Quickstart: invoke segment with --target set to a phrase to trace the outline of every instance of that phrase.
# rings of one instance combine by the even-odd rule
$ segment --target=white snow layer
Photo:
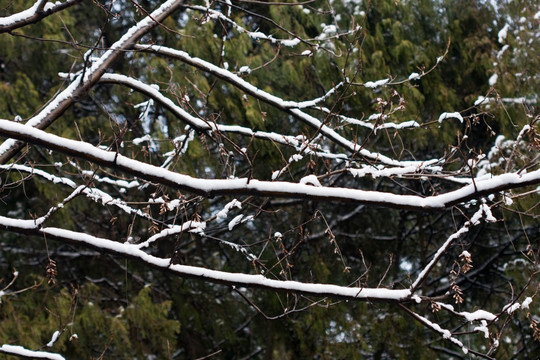
[[[442,123],[443,120],[450,118],[454,118],[458,119],[462,124],[464,120],[463,118],[459,112],[453,112],[451,113],[445,112],[441,114],[438,120],[439,123]]]
[[[505,42],[508,32],[510,26],[508,25],[510,24],[505,24],[505,25],[498,33],[498,39],[499,43],[503,44]]]
[[[347,287],[330,284],[304,283],[296,281],[286,281],[270,279],[260,275],[227,272],[179,264],[171,264],[170,259],[156,257],[143,251],[138,244],[122,243],[78,232],[58,228],[48,227],[40,228],[31,220],[25,220],[13,219],[0,216],[0,226],[28,229],[33,229],[49,236],[68,240],[74,243],[79,243],[139,259],[146,263],[155,267],[167,269],[182,275],[239,285],[247,285],[292,291],[298,291],[320,295],[329,295],[364,299],[369,298],[376,299],[403,300],[411,296],[411,290],[405,289],[367,288]]]
[[[277,181],[272,182],[245,178],[229,179],[201,179],[178,173],[129,158],[117,153],[100,149],[88,143],[63,138],[29,126],[6,120],[0,120],[0,134],[3,130],[13,136],[20,135],[53,148],[60,147],[75,156],[91,158],[102,164],[114,165],[123,171],[129,172],[140,177],[160,178],[165,182],[177,187],[210,195],[215,194],[222,194],[243,191],[247,193],[270,194],[280,194],[286,197],[306,197],[348,200],[385,205],[415,208],[425,208],[442,209],[452,203],[469,196],[473,196],[478,192],[488,192],[494,189],[500,190],[500,188],[514,186],[525,183],[538,182],[540,178],[540,170],[536,170],[526,173],[511,173],[476,179],[474,184],[465,185],[459,189],[443,194],[426,197],[411,195],[403,195],[374,191],[334,187],[317,187],[305,184]]]
[[[5,344],[0,347],[0,352],[29,358],[38,358],[54,360],[65,360],[65,358],[59,354],[41,351],[34,351],[23,348],[25,347]]]

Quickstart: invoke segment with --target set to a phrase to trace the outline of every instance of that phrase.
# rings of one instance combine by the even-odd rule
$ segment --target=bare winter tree
[[[540,182],[538,120],[535,97],[503,98],[496,93],[496,78],[489,78],[490,91],[466,106],[433,113],[428,109],[412,110],[412,95],[433,74],[451,63],[451,42],[443,41],[437,57],[414,64],[414,70],[370,78],[363,48],[364,25],[348,20],[345,29],[337,9],[354,10],[355,2],[270,3],[254,1],[158,1],[143,6],[133,1],[92,2],[39,0],[25,10],[0,18],[0,33],[17,41],[53,41],[59,51],[43,54],[44,62],[66,53],[74,59],[71,67],[58,69],[57,83],[44,103],[23,119],[8,113],[0,114],[0,166],[4,207],[0,225],[5,241],[24,248],[25,236],[94,250],[133,261],[175,276],[226,285],[253,309],[270,317],[257,303],[257,288],[290,295],[279,317],[315,306],[328,299],[390,304],[433,332],[449,346],[441,351],[458,356],[469,353],[488,359],[495,354],[507,326],[518,313],[532,312],[538,279],[538,186]],[[99,9],[108,21],[86,40],[32,39],[32,33],[22,31],[50,18],[79,11],[81,4]],[[25,200],[20,190],[38,182],[58,199]],[[61,355],[5,344],[0,352],[57,359]],[[281,24],[274,19],[292,13],[315,22],[309,31],[286,19]],[[524,282],[509,278],[503,269],[522,262]],[[496,113],[498,104],[516,109],[504,118]],[[54,261],[50,259],[47,275],[55,281]],[[315,264],[324,264],[328,276],[319,274]],[[509,131],[489,124],[496,117]],[[334,20],[329,25],[317,23],[323,16]],[[502,48],[507,33],[499,33]],[[531,326],[538,322],[530,315]]]

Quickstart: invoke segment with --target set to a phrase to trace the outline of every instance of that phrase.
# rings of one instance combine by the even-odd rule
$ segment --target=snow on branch
[[[277,43],[283,46],[290,47],[294,47],[301,43],[307,44],[315,50],[322,48],[317,44],[311,41],[323,42],[330,39],[334,39],[352,34],[360,30],[361,26],[357,26],[345,32],[339,32],[335,25],[327,25],[323,27],[321,34],[313,39],[306,40],[286,29],[277,23],[272,21],[273,25],[285,32],[294,37],[293,39],[279,39],[271,35],[266,34],[260,31],[250,31],[240,25],[230,18],[230,13],[231,7],[238,7],[235,5],[229,3],[229,14],[225,15],[220,11],[211,9],[207,6],[198,6],[194,5],[188,6],[185,7],[205,13],[204,23],[210,19],[218,19],[225,23],[229,24],[240,33],[246,34],[252,39],[257,41],[262,40],[270,41],[272,43]],[[245,13],[252,14],[249,10],[242,9]],[[310,50],[308,54],[313,54]],[[328,51],[330,49],[324,49]]]
[[[203,179],[177,173],[149,164],[128,158],[118,153],[97,148],[88,143],[63,138],[29,126],[6,120],[0,120],[0,134],[45,147],[65,154],[75,156],[105,166],[116,169],[143,179],[185,190],[208,197],[219,195],[232,195],[237,194],[291,198],[307,198],[328,201],[351,201],[381,206],[418,210],[442,210],[471,199],[511,189],[540,183],[540,169],[525,174],[515,173],[508,173],[477,181],[445,194],[423,197],[416,195],[400,195],[391,193],[335,187],[316,187],[305,184],[285,182],[269,182],[245,178],[233,179]]]
[[[468,232],[470,228],[474,226],[479,224],[482,217],[484,215],[486,221],[490,222],[495,220],[493,217],[489,208],[486,204],[481,204],[479,210],[473,215],[469,221],[466,221],[464,225],[450,236],[447,239],[441,247],[437,251],[430,262],[425,266],[411,286],[411,291],[414,292],[425,279],[426,277],[439,260],[446,252],[452,243]]]
[[[462,312],[455,311],[454,306],[440,302],[436,302],[437,305],[451,312],[456,315],[463,317],[467,322],[480,321],[484,320],[487,321],[493,321],[496,319],[496,315],[490,312],[483,310],[477,310],[471,313],[471,312],[462,311]]]
[[[160,258],[142,251],[140,245],[116,242],[108,239],[100,238],[88,234],[52,227],[41,227],[33,220],[21,220],[0,216],[0,226],[9,231],[33,235],[94,248],[101,251],[137,260],[157,269],[170,272],[180,276],[192,278],[234,286],[254,287],[317,296],[329,296],[341,298],[370,301],[406,301],[411,294],[409,289],[399,289],[350,287],[328,284],[308,283],[270,279],[260,275],[227,272],[208,269],[200,267],[177,264],[173,264],[169,258]]]
[[[184,2],[181,0],[168,0],[148,16],[143,19],[133,26],[100,57],[95,60],[89,68],[85,68],[67,88],[62,91],[51,101],[36,115],[27,121],[27,125],[33,126],[42,129],[47,127],[66,111],[68,107],[74,103],[75,99],[86,93],[100,78],[111,65],[115,61],[121,56],[123,56],[125,51],[132,48],[133,44],[149,31],[156,26],[178,8]],[[4,164],[19,151],[21,145],[16,143],[13,139],[7,139],[0,147],[0,164]]]
[[[420,128],[422,126],[415,120],[411,120],[398,123],[387,122],[377,123],[367,122],[381,118],[384,120],[388,117],[388,115],[377,113],[369,116],[366,121],[353,118],[342,115],[338,115],[340,120],[347,123],[364,127],[374,131],[376,134],[379,130],[390,129],[397,129],[395,130]],[[330,109],[322,107],[318,109],[325,113],[330,115],[332,113]],[[432,171],[432,166],[428,168]]]
[[[21,346],[4,344],[0,348],[0,353],[18,356],[18,357],[36,359],[65,360],[65,358],[59,354],[55,353],[48,352],[42,351],[35,351],[27,349]]]
[[[153,218],[141,210],[130,207],[125,201],[113,197],[104,191],[94,187],[86,186],[80,186],[78,187],[76,183],[70,179],[65,177],[61,177],[45,172],[44,170],[24,165],[14,164],[7,165],[0,165],[0,169],[11,171],[12,170],[29,173],[30,174],[39,176],[55,184],[62,184],[75,189],[94,201],[102,204],[115,206],[121,209],[128,214],[134,214],[142,218],[150,220],[154,220]],[[91,176],[101,182],[105,182],[119,186],[132,187],[134,182],[129,183],[124,180],[114,180],[107,178],[102,178],[92,173]],[[85,175],[89,175],[87,171]],[[138,186],[138,182],[135,182]]]
[[[438,119],[438,122],[441,123],[445,120],[450,118],[454,118],[458,119],[462,124],[464,120],[463,118],[459,112],[453,112],[451,113],[445,112],[441,114]]]
[[[294,108],[299,108],[306,107],[305,102],[287,101],[258,88],[234,73],[226,69],[222,68],[200,58],[190,56],[187,52],[157,45],[142,45],[138,44],[133,47],[137,50],[149,52],[167,56],[181,61],[197,68],[213,75],[232,84],[236,87],[250,95],[278,108],[284,110]]]
[[[450,330],[443,328],[438,324],[431,321],[425,317],[418,314],[407,308],[403,305],[399,304],[399,306],[418,321],[435,332],[441,335],[443,339],[450,341],[461,348],[464,354],[469,354],[467,353],[471,350],[463,344],[460,340],[453,336]]]
[[[534,105],[539,101],[535,98],[530,98],[522,97],[510,98],[506,97],[502,98],[498,97],[489,97],[479,96],[477,100],[474,102],[474,106],[487,105],[490,103],[495,103],[500,102],[506,104],[515,104],[520,105],[525,104],[530,105]]]
[[[345,154],[335,154],[312,144],[307,143],[307,139],[303,136],[299,136],[287,135],[278,133],[255,130],[245,126],[221,124],[204,120],[192,115],[181,107],[165,96],[154,86],[143,83],[143,82],[121,74],[105,74],[100,78],[100,83],[120,84],[132,89],[152,98],[174,114],[178,118],[186,123],[193,129],[199,132],[218,132],[226,134],[238,134],[243,136],[256,138],[287,146],[293,147],[298,151],[324,158],[343,160],[347,160],[350,158]],[[68,74],[60,73],[62,77],[73,77]],[[322,98],[320,98],[312,101],[318,101]],[[430,167],[431,170],[436,167]]]
[[[461,291],[458,285],[493,270],[501,275],[511,256],[503,239],[485,239],[504,224],[508,234],[523,230],[527,244],[511,241],[514,253],[522,255],[537,268],[538,260],[530,241],[538,236],[513,220],[511,212],[521,216],[522,197],[539,192],[540,174],[536,152],[539,143],[536,119],[524,126],[519,118],[511,129],[500,133],[491,151],[485,152],[486,138],[476,138],[476,122],[483,115],[457,101],[449,105],[432,103],[418,82],[439,65],[450,47],[427,72],[422,65],[412,72],[408,61],[406,76],[393,77],[391,69],[363,69],[370,28],[340,43],[330,41],[359,30],[353,18],[350,32],[338,31],[347,22],[333,13],[322,13],[293,23],[297,34],[274,21],[288,12],[252,14],[264,1],[235,5],[229,0],[194,5],[184,0],[163,0],[149,13],[138,5],[124,13],[118,2],[105,13],[118,38],[102,42],[107,48],[90,48],[68,73],[58,73],[66,84],[40,109],[13,109],[31,116],[26,124],[0,119],[0,135],[9,139],[0,145],[0,167],[7,206],[0,217],[0,229],[9,235],[2,241],[33,236],[138,261],[148,268],[181,277],[234,287],[257,288],[306,296],[285,296],[295,301],[312,302],[311,297],[388,302],[403,309],[442,340],[453,343],[464,352],[482,356],[470,349],[470,336],[493,336],[497,317],[517,317],[520,309],[528,309],[537,293],[529,293],[528,284],[505,307],[474,309],[477,295]],[[0,18],[0,34],[33,23],[81,1],[30,0],[35,5],[17,14]],[[5,344],[0,352],[24,357],[62,359],[60,355]],[[458,261],[443,263],[469,231],[481,234],[463,248]],[[479,98],[475,105],[488,105],[492,102],[533,104],[526,98]],[[78,126],[73,132],[68,122],[55,129],[67,137],[45,132],[46,127],[62,117]],[[492,251],[473,265],[472,256],[484,240]],[[18,160],[12,160],[25,142],[31,146]],[[450,319],[446,321],[430,314],[427,305]],[[145,271],[141,284],[154,280],[154,273]],[[451,294],[462,309],[443,302]],[[177,18],[163,21],[178,8],[184,8]],[[522,127],[515,141],[503,139],[513,131],[518,131]],[[58,330],[46,346],[52,347],[62,332]],[[85,27],[95,38],[104,34],[97,29]],[[370,285],[381,269],[384,273],[377,285]],[[538,203],[522,213],[533,217]],[[390,254],[386,271],[381,249]],[[0,291],[0,297],[16,293],[6,290],[13,282]],[[320,19],[334,17],[333,24],[321,24]],[[44,195],[33,209],[29,206],[37,196]],[[402,96],[396,89],[400,83],[407,87]],[[16,244],[25,254],[35,250]],[[248,64],[263,70],[254,75]],[[504,294],[497,285],[489,293]],[[320,268],[311,264],[312,259],[321,260]],[[85,196],[90,206],[78,206]],[[323,31],[314,36],[318,22]],[[497,85],[497,74],[488,83]],[[527,107],[528,117],[537,116]],[[479,230],[481,222],[492,223]],[[284,315],[290,312],[284,303]]]
[[[272,141],[283,145],[294,146],[298,146],[298,140],[293,136],[254,130],[246,127],[235,125],[230,125],[216,124],[212,122],[206,121],[194,116],[176,104],[170,99],[163,95],[159,90],[154,87],[136,79],[120,74],[104,74],[99,81],[102,83],[120,84],[142,93],[157,101],[168,110],[172,112],[176,117],[183,121],[196,130],[200,132],[209,132],[216,131],[226,133],[235,133],[250,137],[254,137]],[[61,73],[63,77],[69,75]]]
[[[334,159],[347,160],[348,156],[344,154],[333,154],[320,148],[306,144],[303,136],[295,136],[255,130],[247,127],[236,125],[228,125],[209,122],[192,115],[181,107],[165,96],[156,87],[144,83],[136,79],[120,74],[103,74],[99,81],[101,83],[109,83],[122,85],[148,96],[159,103],[168,110],[172,112],[177,118],[183,121],[198,132],[215,132],[236,134],[266,140],[283,145],[293,147],[297,150],[306,152],[308,154],[314,154],[320,157]],[[73,74],[60,73],[59,75],[64,78],[75,78]],[[165,163],[169,164],[172,158]]]
[[[293,39],[277,39],[270,35],[267,35],[259,31],[250,31],[246,29],[221,12],[207,7],[201,6],[186,6],[191,9],[200,11],[205,13],[206,19],[204,20],[208,21],[208,19],[218,19],[230,24],[233,27],[240,33],[245,33],[251,38],[255,40],[268,40],[274,43],[278,43],[284,46],[293,47],[303,42],[307,43],[307,42],[297,37]]]
[[[152,236],[145,241],[141,243],[137,244],[140,249],[147,247],[154,242],[161,238],[181,233],[187,231],[204,235],[204,230],[206,226],[205,222],[189,221],[181,225],[174,225],[170,227],[165,229],[158,233]]]
[[[32,7],[15,14],[5,17],[0,17],[0,33],[8,32],[21,27],[38,22],[47,16],[65,9],[82,1],[83,0],[67,0],[63,2],[58,1],[54,3],[50,2],[47,0],[37,0]]]
[[[161,46],[153,45],[135,45],[135,49],[159,54],[171,57],[193,66],[228,82],[239,89],[256,98],[274,107],[291,115],[298,120],[321,132],[327,138],[351,152],[356,153],[372,161],[376,161],[391,166],[408,166],[415,165],[429,170],[431,165],[439,163],[441,159],[433,159],[422,161],[399,161],[379,153],[372,152],[364,148],[355,142],[348,140],[333,129],[322,122],[318,119],[302,110],[306,105],[306,102],[287,101],[256,87],[237,75],[229,71],[199,58],[193,57],[186,52]],[[312,100],[316,102],[319,100]]]

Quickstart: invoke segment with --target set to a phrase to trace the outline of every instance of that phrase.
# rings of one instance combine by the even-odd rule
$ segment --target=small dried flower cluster
[[[463,296],[462,298],[463,293],[456,281],[459,276],[461,272],[461,268],[460,264],[456,261],[454,261],[454,264],[450,272],[451,286],[450,284],[451,289],[453,292],[453,297],[457,305],[464,301]]]
[[[46,267],[46,276],[48,280],[48,284],[53,284],[53,286],[56,282],[56,277],[58,273],[57,270],[57,265],[55,261],[51,259],[49,259],[49,261]]]
[[[456,303],[456,304],[460,304],[464,302],[463,296],[462,298],[463,293],[459,286],[454,280],[451,285],[451,288],[453,292],[454,292],[453,297]]]
[[[467,251],[463,251],[459,256],[461,264],[461,271],[462,273],[466,273],[471,270],[473,266],[472,263],[472,259],[471,254]]]
[[[531,315],[529,312],[528,317],[531,323],[530,326],[533,332],[533,337],[536,341],[540,342],[540,325],[539,321],[532,319]]]

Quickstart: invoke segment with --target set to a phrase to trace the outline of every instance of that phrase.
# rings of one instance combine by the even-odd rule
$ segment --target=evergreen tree
[[[536,294],[538,255],[538,114],[536,110],[538,8],[526,2],[508,2],[495,7],[483,1],[431,1],[357,0],[263,2],[257,1],[66,1],[57,3],[27,0],[0,5],[0,90],[0,182],[1,272],[0,353],[21,354],[20,346],[54,358],[55,353],[68,358],[222,358],[299,359],[464,358],[470,354],[485,358],[537,357],[540,353]]]

